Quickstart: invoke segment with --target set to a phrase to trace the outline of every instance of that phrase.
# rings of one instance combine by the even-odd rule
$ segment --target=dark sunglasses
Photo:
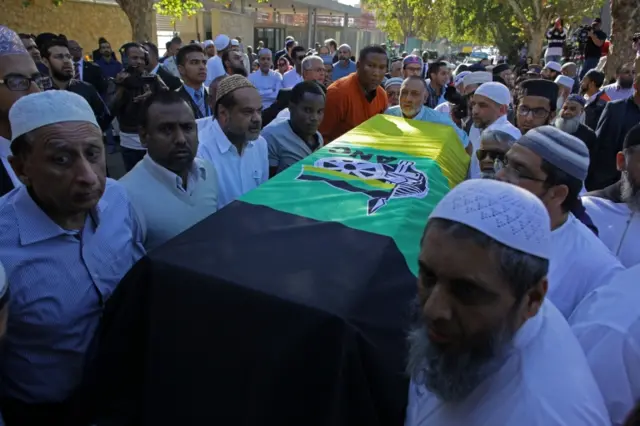
[[[501,152],[489,150],[482,149],[478,149],[476,152],[477,160],[482,161],[488,156],[491,161],[500,160],[498,161],[504,162],[505,154]]]

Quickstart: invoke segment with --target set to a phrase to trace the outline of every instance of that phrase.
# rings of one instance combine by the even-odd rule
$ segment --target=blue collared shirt
[[[452,126],[456,132],[463,147],[466,148],[469,144],[469,138],[467,134],[454,123],[448,115],[425,106],[422,106],[421,110],[416,116],[412,118],[414,120],[425,121]],[[385,114],[399,117],[404,117],[400,105],[388,108],[385,112]]]
[[[108,62],[103,58],[101,58],[94,62],[101,67],[102,72],[105,77],[115,78],[117,74],[123,70],[122,64],[118,61],[114,59]]]
[[[7,331],[0,356],[0,394],[18,399],[26,403],[44,403],[65,401],[81,382],[87,352],[97,329],[104,305],[122,278],[137,260],[144,255],[141,230],[125,189],[115,181],[107,179],[106,188],[93,213],[87,216],[83,231],[66,231],[51,220],[32,199],[26,187],[17,188],[0,199],[0,260],[5,268],[11,292]]]
[[[198,107],[202,115],[202,117],[206,117],[212,115],[208,107],[206,100],[206,93],[203,85],[198,91],[184,84],[183,86],[194,102]],[[195,94],[198,93],[198,95]]]

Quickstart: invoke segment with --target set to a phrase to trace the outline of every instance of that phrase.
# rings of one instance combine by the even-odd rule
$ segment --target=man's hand
[[[153,92],[149,90],[150,91],[147,91],[141,95],[135,97],[131,100],[135,103],[143,102],[146,99],[151,96]]]
[[[125,71],[120,71],[116,76],[114,80],[116,84],[120,84],[131,75]]]

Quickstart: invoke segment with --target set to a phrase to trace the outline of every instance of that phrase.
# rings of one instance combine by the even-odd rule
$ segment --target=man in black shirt
[[[600,30],[601,24],[601,18],[596,18],[592,23],[592,28],[589,32],[587,41],[585,45],[584,54],[585,59],[580,74],[580,81],[587,72],[597,66],[601,56],[601,48],[607,37],[607,34]]]
[[[112,120],[109,110],[94,86],[84,81],[74,78],[74,63],[65,38],[60,37],[52,40],[44,44],[41,54],[43,63],[47,66],[52,82],[51,90],[67,90],[83,97],[88,103],[92,109],[98,123],[102,130],[105,131]]]

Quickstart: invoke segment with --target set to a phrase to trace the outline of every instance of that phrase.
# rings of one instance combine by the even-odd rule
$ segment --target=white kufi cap
[[[221,34],[215,37],[214,43],[216,50],[220,51],[223,50],[229,46],[230,42],[230,40],[228,36],[224,34]]]
[[[476,91],[475,90],[474,96],[479,95],[483,96],[495,102],[499,105],[509,105],[511,101],[511,97],[509,89],[503,84],[498,82],[488,82],[480,85]]]
[[[433,210],[429,218],[440,218],[463,224],[480,232],[500,243],[511,248],[545,259],[549,259],[551,254],[551,245],[550,240],[551,232],[549,215],[544,205],[535,195],[515,185],[491,179],[472,179],[463,182],[446,194]]]
[[[468,74],[463,78],[463,85],[466,87],[475,84],[481,84],[493,81],[493,77],[492,73],[484,71],[475,71]]]
[[[546,63],[544,68],[552,70],[559,73],[562,71],[562,67],[558,62],[552,61],[550,61]]]
[[[456,87],[462,83],[465,76],[472,73],[469,71],[463,71],[459,73],[454,77],[454,86],[456,86]]]
[[[574,80],[570,77],[564,75],[560,75],[555,79],[555,83],[569,89],[572,89],[574,85]]]
[[[42,92],[30,94],[17,100],[10,109],[8,116],[11,128],[12,141],[22,135],[39,128],[52,124],[68,122],[86,122],[94,125],[99,128],[93,111],[87,101],[82,97],[74,93],[64,90],[50,90]]]

